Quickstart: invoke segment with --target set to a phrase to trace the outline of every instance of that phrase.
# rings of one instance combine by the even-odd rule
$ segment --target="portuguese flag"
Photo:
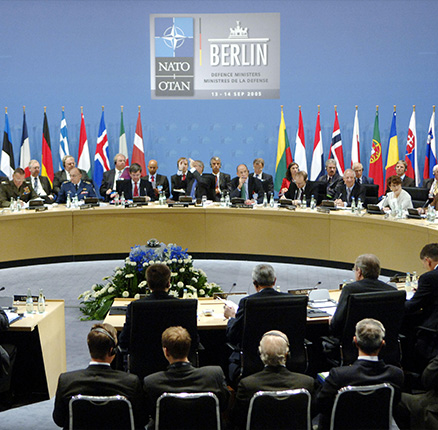
[[[45,176],[49,179],[51,186],[53,183],[54,175],[52,155],[50,138],[48,122],[47,118],[46,111],[44,111],[44,122],[43,126],[42,147],[42,171],[41,175]]]
[[[276,164],[274,188],[276,191],[280,191],[283,178],[285,177],[288,165],[293,161],[289,144],[289,140],[287,134],[285,123],[283,110],[283,106],[281,106],[281,120],[279,130]]]
[[[374,127],[372,146],[369,168],[369,176],[374,179],[374,184],[379,185],[379,191],[378,195],[381,196],[385,193],[383,174],[382,149],[380,139],[378,107],[377,106]]]

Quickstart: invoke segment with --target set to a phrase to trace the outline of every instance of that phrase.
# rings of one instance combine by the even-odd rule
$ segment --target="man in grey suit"
[[[374,179],[363,175],[363,166],[360,162],[357,162],[353,163],[352,168],[354,172],[356,177],[356,181],[360,184],[374,184]]]
[[[52,204],[55,200],[52,191],[52,187],[50,182],[48,178],[44,176],[40,176],[40,163],[36,160],[31,160],[29,163],[30,176],[25,179],[32,183],[31,184],[34,190],[38,195],[41,198],[46,202],[44,203]]]
[[[100,194],[106,201],[110,201],[115,197],[116,193],[117,185],[117,181],[126,179],[130,179],[129,172],[126,165],[126,158],[124,154],[119,153],[114,156],[114,169],[104,172],[100,189]]]

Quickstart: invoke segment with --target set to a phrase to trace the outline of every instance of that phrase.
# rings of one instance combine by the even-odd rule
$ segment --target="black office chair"
[[[290,343],[290,353],[286,365],[290,370],[304,373],[307,370],[308,364],[307,342],[305,338],[307,314],[307,307],[308,297],[303,295],[283,295],[272,297],[253,297],[246,300],[245,305],[245,315],[241,348],[241,371],[242,377],[255,373],[263,369],[263,364],[259,356],[258,347],[263,334],[271,330],[279,330],[287,335]]]
[[[366,208],[368,204],[377,204],[379,199],[379,195],[378,194],[379,190],[379,186],[376,184],[361,184],[361,185],[365,190],[366,195],[364,205]]]
[[[246,430],[262,430],[266,429],[287,430],[311,430],[311,417],[310,413],[311,403],[311,394],[305,389],[294,389],[296,390],[272,391],[260,391],[254,394],[250,402],[247,419]]]
[[[388,291],[352,294],[348,297],[347,308],[347,314],[343,332],[340,341],[340,362],[333,362],[334,365],[347,365],[352,363],[357,359],[358,353],[356,346],[352,343],[355,332],[355,327],[358,322],[366,318],[372,318],[381,322],[385,328],[385,345],[380,352],[379,357],[383,359],[385,363],[400,366],[401,360],[401,349],[400,345],[399,334],[404,314],[404,305],[406,297],[406,291],[399,291],[394,289],[394,291]],[[323,340],[330,341],[330,337]]]
[[[331,415],[330,430],[377,430],[390,429],[392,422],[392,413],[394,393],[394,389],[390,384],[384,383],[383,384],[364,386],[347,386],[339,390],[335,400]]]
[[[427,203],[425,202],[429,199],[428,195],[429,191],[427,188],[417,187],[403,187],[403,189],[409,193],[411,197],[414,208],[422,207]]]
[[[221,429],[221,421],[219,405],[219,401],[216,395],[210,392],[202,393],[164,393],[158,399],[156,407],[155,430],[219,430]]]
[[[126,397],[118,395],[114,396],[99,396],[77,395],[71,398],[69,402],[69,430],[134,430],[135,428],[132,406],[130,402]]]
[[[197,322],[197,300],[193,299],[179,300],[155,300],[135,301],[131,303],[132,317],[128,363],[128,368],[129,372],[138,375],[141,380],[146,376],[157,371],[166,370],[168,363],[163,354],[161,343],[161,336],[164,330],[172,326],[181,326],[188,330],[191,337],[192,341],[189,357],[194,364],[196,364],[196,352],[198,345]]]

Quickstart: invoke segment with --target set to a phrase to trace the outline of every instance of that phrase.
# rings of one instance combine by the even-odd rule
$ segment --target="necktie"
[[[241,198],[245,199],[246,200],[247,198],[245,184],[243,184],[241,190]]]
[[[37,194],[38,192],[38,178],[35,177],[34,180],[34,189]]]
[[[301,188],[298,188],[297,193],[297,200],[301,200],[301,196],[302,192]]]
[[[182,178],[183,181],[187,180],[186,179],[186,175],[187,174],[183,173]]]
[[[216,180],[215,181],[215,187],[218,188],[219,186],[219,179],[218,175],[215,175]]]
[[[151,177],[151,183],[153,188],[157,188],[155,186],[155,178],[153,174]]]
[[[138,183],[136,181],[134,184],[134,190],[133,195],[134,197],[138,197],[139,195],[138,187]]]
[[[78,184],[75,184],[75,189],[77,194],[78,188]]]
[[[190,195],[193,198],[197,197],[195,196],[197,183],[197,182],[196,178],[193,183],[193,184]]]
[[[347,188],[347,202],[350,203],[351,192],[351,188]]]

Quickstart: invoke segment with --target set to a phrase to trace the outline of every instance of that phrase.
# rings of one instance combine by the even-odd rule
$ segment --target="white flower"
[[[195,283],[199,282],[198,281],[198,279],[194,277],[193,276],[192,281]]]
[[[171,272],[171,277],[176,277],[177,275],[177,273],[173,272]]]
[[[103,281],[107,280],[111,277],[110,276],[106,276],[102,278]]]
[[[116,267],[114,270],[117,271],[122,269],[120,267]]]
[[[84,296],[84,301],[88,301],[90,297],[90,295],[88,294]]]
[[[140,294],[138,293],[136,294],[135,294],[134,298],[137,299],[141,298],[140,297]]]
[[[125,298],[129,297],[129,292],[128,291],[124,291],[122,294],[122,297],[126,297]]]
[[[200,296],[204,296],[205,294],[205,290],[204,289],[200,289],[198,292],[198,293]]]
[[[125,278],[133,278],[134,276],[134,274],[127,274],[126,273]]]
[[[93,292],[94,291],[97,289],[98,285],[97,284],[93,284],[91,288]]]
[[[188,264],[190,260],[187,258],[183,260],[184,262],[184,264]]]
[[[185,267],[184,269],[183,267],[179,269],[180,272],[184,272],[185,271]]]
[[[178,297],[178,292],[173,290],[170,290],[168,294],[174,297]]]
[[[177,259],[175,258],[173,258],[172,261],[173,263],[177,263]]]
[[[171,260],[166,260],[164,263],[167,265],[171,265],[172,264]]]
[[[137,263],[135,262],[129,261],[131,262],[127,263],[134,267],[135,266],[137,266]]]
[[[177,283],[177,287],[179,288],[183,288],[184,287],[184,283],[180,281]]]
[[[115,288],[111,286],[111,287],[108,288],[108,293],[110,294],[114,292],[115,290]]]
[[[198,269],[200,274],[203,276],[206,276],[206,274],[202,269]]]
[[[148,266],[148,262],[145,262],[142,264],[143,266],[144,267]]]
[[[147,284],[147,282],[146,281],[142,281],[138,286],[138,288],[142,288],[146,286]]]
[[[78,296],[78,300],[80,300],[84,295],[84,293],[82,293]]]
[[[178,263],[183,263],[183,260],[182,259],[178,259]]]
[[[114,276],[118,276],[122,274],[122,271],[121,270],[117,270],[114,275]]]

